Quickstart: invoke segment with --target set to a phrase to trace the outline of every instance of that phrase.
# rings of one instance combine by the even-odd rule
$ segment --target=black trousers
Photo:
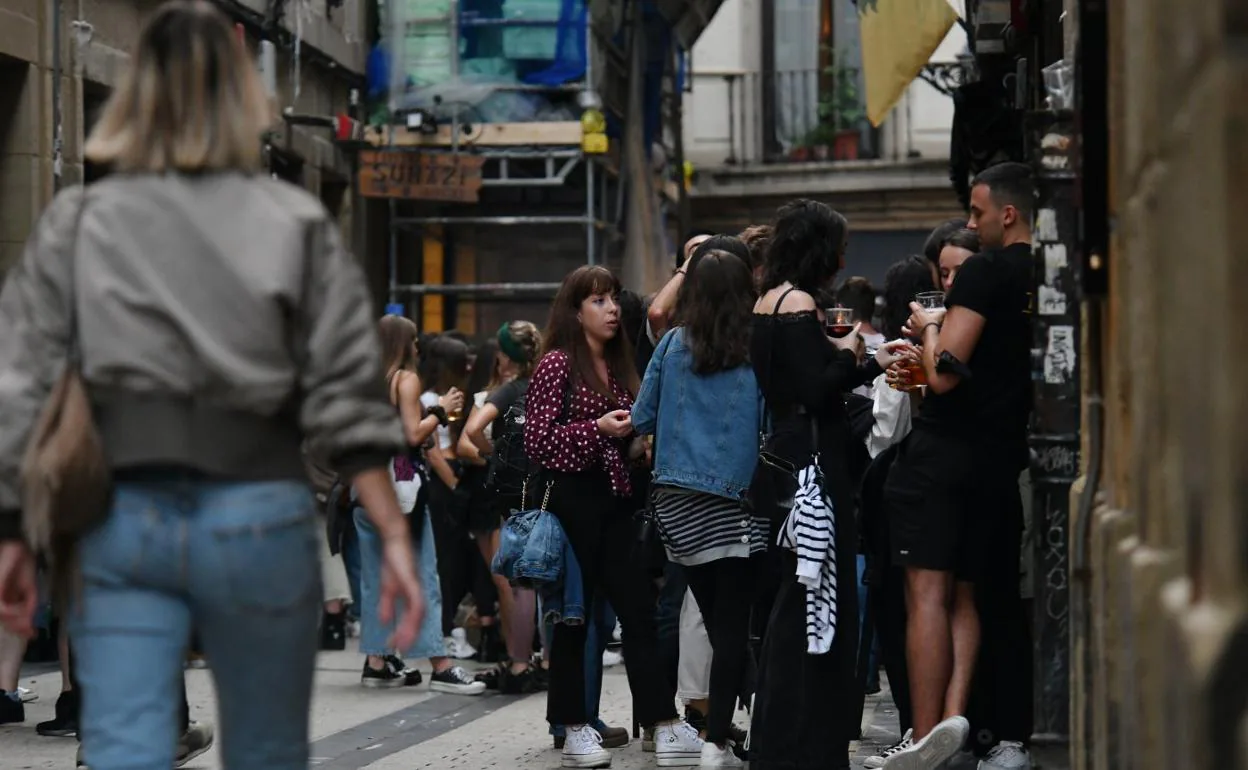
[[[480,615],[493,616],[497,596],[496,589],[476,544],[470,537],[467,501],[465,495],[451,489],[435,474],[431,474],[428,507],[434,536],[439,580],[442,596],[442,623],[444,636],[449,636],[454,628],[456,615],[461,602],[471,591],[478,604]]]
[[[885,551],[883,564],[877,559],[878,569],[873,572],[869,593],[874,612],[875,626],[881,657],[888,679],[891,694],[898,711],[900,729],[903,734],[913,726],[906,653],[906,636],[907,614],[905,599],[905,573],[903,568],[893,566],[889,563]]]
[[[719,559],[703,565],[685,567],[688,583],[701,612],[713,652],[710,677],[707,740],[722,745],[728,738],[738,696],[748,697],[753,690],[749,644],[751,612],[760,557]]]
[[[849,767],[849,742],[857,737],[861,725],[853,723],[863,695],[857,679],[858,624],[855,547],[846,542],[850,537],[856,542],[856,529],[838,519],[838,598],[836,634],[830,652],[820,655],[807,654],[805,587],[796,581],[796,557],[790,552],[781,552],[783,579],[775,599],[763,646],[752,723],[750,767],[754,770],[838,770]]]
[[[592,607],[595,597],[605,597],[615,611],[622,628],[625,665],[637,720],[645,726],[677,718],[674,689],[663,675],[658,648],[655,616],[656,590],[637,551],[632,502],[612,496],[607,476],[599,471],[575,474],[549,473],[545,480],[552,483],[549,510],[558,517],[583,575],[584,607]],[[556,624],[550,644],[551,664],[547,714],[549,723],[561,725],[581,725],[587,723],[584,659],[588,626]]]
[[[992,523],[991,547],[984,550],[984,579],[976,583],[976,601],[981,627],[981,644],[968,712],[977,751],[983,753],[1002,740],[1029,743],[1033,727],[1033,655],[1030,619],[1025,611],[1020,589],[1020,569],[1022,518],[1021,510],[1003,511],[1001,518]]]

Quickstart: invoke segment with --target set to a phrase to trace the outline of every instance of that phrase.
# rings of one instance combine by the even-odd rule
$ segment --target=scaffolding
[[[612,170],[603,154],[585,151],[581,120],[493,123],[486,120],[471,120],[472,105],[436,100],[442,118],[403,100],[411,90],[410,85],[404,95],[391,99],[391,125],[370,134],[367,141],[375,149],[387,152],[470,154],[482,159],[481,186],[484,190],[506,188],[561,188],[580,175],[585,184],[584,207],[579,214],[488,214],[420,216],[402,216],[398,199],[389,199],[388,300],[392,306],[409,298],[448,296],[473,300],[536,299],[549,298],[558,290],[558,282],[434,283],[400,283],[400,236],[404,231],[426,236],[431,226],[462,227],[498,227],[533,225],[579,227],[585,229],[585,264],[603,264],[623,203],[617,191],[615,206],[608,203]],[[464,29],[552,26],[561,22],[507,18],[486,18],[462,9],[459,0],[448,0],[445,13],[409,19],[391,17],[391,30],[449,25],[449,72],[452,83],[461,86],[461,36]],[[460,87],[480,93],[495,92],[575,96],[580,107],[600,104],[594,89],[594,35],[586,12],[584,77],[577,82],[554,85],[514,83],[473,83]],[[392,84],[409,75],[392,71]],[[405,65],[394,55],[394,71]]]

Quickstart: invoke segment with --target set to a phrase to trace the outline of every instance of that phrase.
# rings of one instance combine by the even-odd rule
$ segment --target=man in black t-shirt
[[[914,728],[911,746],[890,757],[885,767],[895,770],[935,770],[962,748],[971,727],[965,718],[981,633],[975,590],[1003,549],[1012,555],[1012,578],[1016,591],[1022,515],[1018,476],[1027,463],[1026,429],[1031,405],[1030,375],[1032,262],[1030,224],[1034,194],[1029,168],[1020,164],[1004,164],[987,169],[973,182],[970,228],[978,230],[986,251],[965,261],[946,300],[946,310],[926,311],[914,303],[909,332],[921,338],[928,391],[921,412],[890,473],[884,492],[894,563],[906,569],[907,611],[907,655]],[[985,616],[985,632],[996,619]]]

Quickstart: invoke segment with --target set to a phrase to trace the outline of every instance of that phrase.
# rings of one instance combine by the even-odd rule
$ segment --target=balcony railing
[[[757,72],[699,73],[703,81],[721,77],[726,89],[726,118],[728,122],[728,164],[740,164],[847,161],[880,158],[880,135],[865,118],[865,106],[861,97],[861,78],[858,70],[828,68]]]

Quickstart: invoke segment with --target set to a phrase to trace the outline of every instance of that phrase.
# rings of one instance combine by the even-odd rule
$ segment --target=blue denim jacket
[[[583,587],[580,567],[557,517],[541,509],[516,513],[504,523],[500,535],[500,546],[491,566],[493,572],[508,579],[514,585],[534,588],[541,596],[545,622],[581,625],[585,619]]]
[[[632,424],[639,434],[656,436],[654,482],[737,499],[745,496],[755,471],[764,403],[751,364],[705,376],[693,373],[692,351],[684,343],[684,330],[679,327],[668,332],[660,342],[651,359],[632,411]]]

